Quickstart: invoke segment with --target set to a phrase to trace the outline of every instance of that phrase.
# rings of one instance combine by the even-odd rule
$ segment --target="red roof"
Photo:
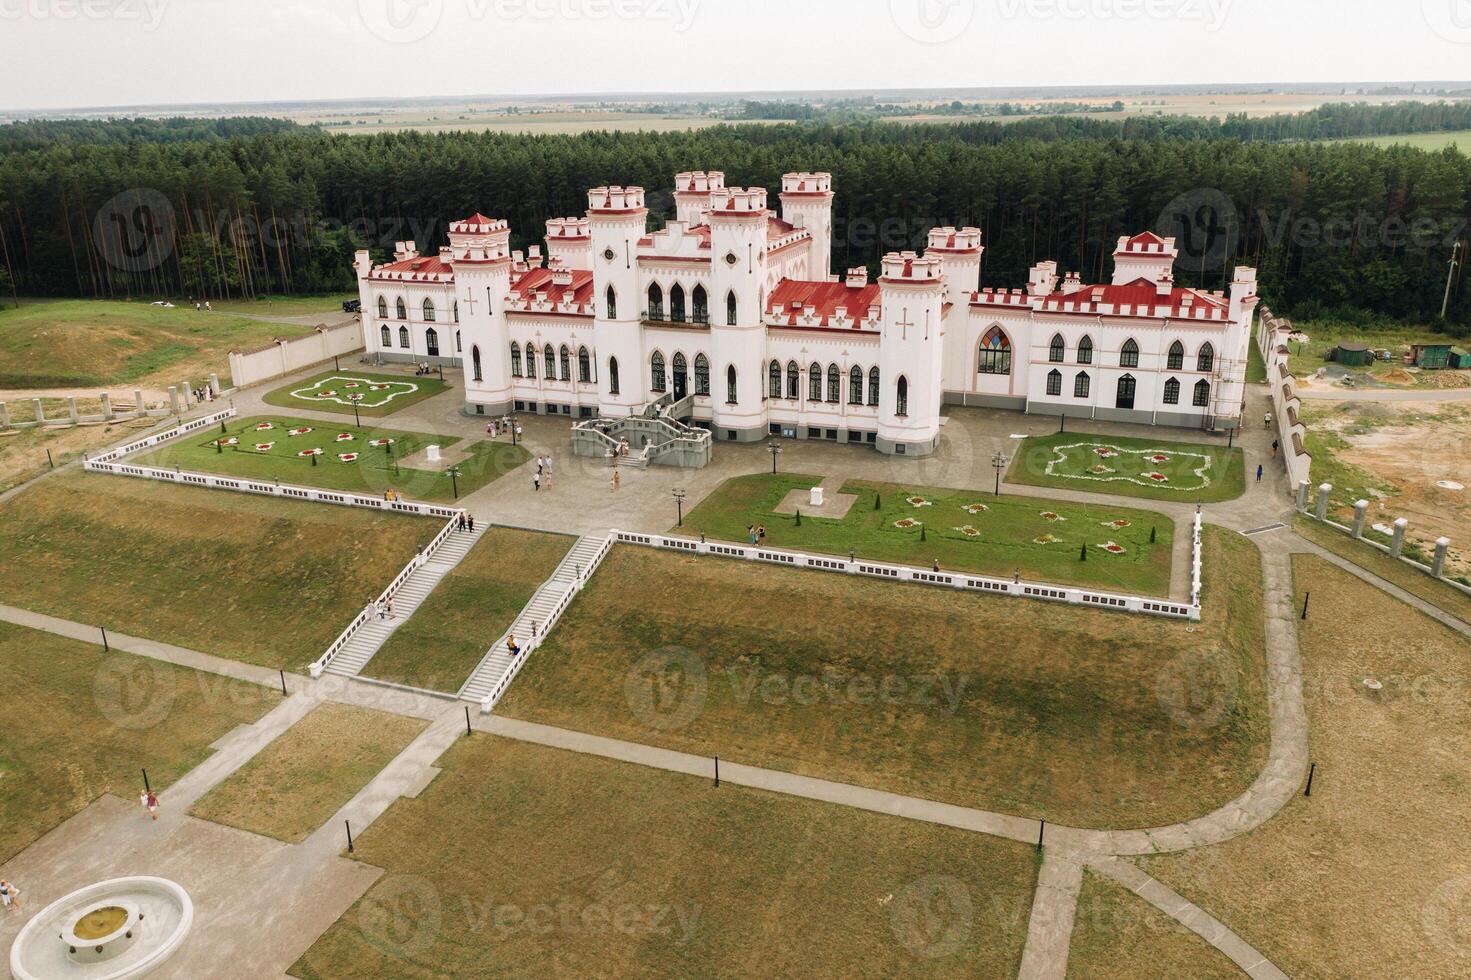
[[[710,248],[712,229],[707,223],[686,228],[685,233],[702,239],[698,247],[703,248]],[[653,246],[654,235],[648,235],[641,238],[638,243],[640,247]],[[662,229],[654,234],[662,233]]]
[[[768,213],[768,242],[784,237],[798,230],[796,226],[780,218],[773,213]]]
[[[811,314],[825,321],[834,315],[838,307],[846,308],[848,317],[860,321],[867,318],[870,307],[880,304],[880,286],[873,282],[862,287],[850,287],[844,282],[811,282],[785,279],[779,282],[768,298],[768,314],[774,313],[778,306],[783,307],[783,324],[796,326],[798,314],[791,312],[791,305],[796,304],[815,307]]]
[[[1226,304],[1212,296],[1190,289],[1173,287],[1166,295],[1160,295],[1154,283],[1142,278],[1125,285],[1102,285],[1084,286],[1064,294],[1055,293],[1044,297],[1043,309],[1047,311],[1097,312],[1092,307],[1096,304],[1111,305],[1117,315],[1122,307],[1146,308],[1139,315],[1188,316],[1184,303],[1188,297],[1191,309],[1227,310]],[[1166,308],[1163,312],[1155,313],[1160,308]]]
[[[390,273],[412,274],[425,277],[442,274],[448,274],[453,276],[453,269],[451,265],[442,261],[438,255],[432,256],[421,256],[411,259],[386,264],[375,270],[375,274]]]
[[[593,273],[589,270],[571,270],[572,285],[556,285],[553,281],[554,271],[546,268],[535,268],[524,274],[514,282],[511,288],[513,294],[529,299],[538,291],[545,291],[547,300],[555,305],[569,300],[576,304],[587,304],[593,301]]]
[[[1164,246],[1164,240],[1152,232],[1146,231],[1127,240],[1127,245],[1152,245]]]

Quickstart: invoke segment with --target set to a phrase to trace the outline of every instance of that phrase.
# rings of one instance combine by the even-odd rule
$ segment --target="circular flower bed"
[[[1060,539],[1050,534],[1046,534],[1034,539],[1034,543],[1041,545],[1047,545],[1060,542]]]
[[[1100,476],[1115,473],[1116,470],[1103,464],[1099,464],[1090,468],[1089,473]]]
[[[357,461],[359,457],[359,453],[347,453],[343,454],[339,454],[337,458],[344,463],[352,463]]]
[[[901,529],[909,529],[920,526],[921,522],[915,520],[910,518],[904,518],[894,523],[894,527]]]
[[[1165,475],[1158,472],[1151,472],[1144,475],[1146,478],[1156,483],[1166,483],[1170,479]]]
[[[1121,519],[1109,522],[1103,522],[1100,526],[1113,529],[1124,529],[1132,526],[1132,522],[1124,519]]]
[[[1101,446],[1096,446],[1093,450],[1095,454],[1104,459],[1116,458],[1118,454],[1113,448]]]
[[[1157,465],[1160,465],[1170,461],[1170,457],[1162,453],[1159,453],[1148,457],[1148,461]]]
[[[217,444],[221,446],[235,446],[239,444],[239,439],[235,437],[231,437],[223,439],[217,440]]]
[[[272,430],[274,427],[273,423],[267,421],[259,423],[255,427],[255,431],[265,431]]]
[[[1051,523],[1061,522],[1065,522],[1067,519],[1054,512],[1046,511],[1039,514],[1043,519]]]
[[[1107,542],[1098,546],[1103,550],[1109,553],[1119,555],[1123,554],[1127,551],[1123,547],[1112,541]]]
[[[335,437],[337,442],[342,442],[351,441],[356,437],[351,433],[344,432],[339,434]]]
[[[982,513],[988,512],[990,508],[984,504],[976,503],[964,507],[963,510],[973,516]]]
[[[979,530],[967,524],[966,526],[951,528],[960,533],[967,538],[975,538],[980,536]]]
[[[920,496],[911,496],[906,498],[906,502],[910,505],[917,508],[922,507],[931,506],[932,502]]]
[[[382,448],[382,447],[395,444],[396,440],[389,438],[382,438],[370,441],[369,445],[375,448]]]
[[[262,453],[270,451],[274,447],[275,443],[259,443],[254,446],[256,451]]]
[[[315,448],[301,451],[297,454],[299,458],[308,458],[322,455],[324,451],[319,448]]]
[[[288,431],[288,435],[292,437],[297,437],[312,433],[315,430],[311,427],[300,427]]]

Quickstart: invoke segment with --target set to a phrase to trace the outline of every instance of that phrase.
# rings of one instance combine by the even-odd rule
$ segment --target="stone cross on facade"
[[[909,318],[908,309],[904,308],[901,319],[895,323],[901,327],[901,339],[907,339],[907,329],[915,325]]]
[[[470,315],[473,316],[475,312],[475,300],[473,290],[467,290],[467,294],[465,300],[467,306],[469,310]]]

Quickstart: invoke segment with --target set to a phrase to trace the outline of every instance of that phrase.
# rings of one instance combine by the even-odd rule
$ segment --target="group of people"
[[[551,454],[536,457],[536,470],[533,478],[534,490],[538,493],[544,486],[550,491],[552,484],[552,472],[553,464]]]
[[[466,512],[461,512],[457,519],[456,531],[468,531],[473,532],[475,523],[473,516]]]
[[[428,361],[416,363],[415,376],[427,376],[434,372]]]
[[[513,423],[507,416],[499,420],[493,420],[487,424],[486,431],[491,439],[497,438],[500,434],[514,432],[515,438],[520,439],[524,437],[524,428],[518,423]]]
[[[748,525],[747,531],[748,541],[749,545],[764,545],[766,534],[766,530],[764,526]]]
[[[204,387],[190,389],[193,399],[196,403],[214,402],[214,393],[212,387],[206,384]]]
[[[205,300],[201,303],[200,301],[196,301],[194,305],[195,305],[196,312],[212,312],[212,307],[210,301]]]
[[[0,879],[0,903],[6,912],[11,912],[19,909],[19,889],[12,883],[7,880]]]
[[[391,596],[385,596],[367,604],[367,610],[370,617],[375,615],[380,620],[395,618]]]

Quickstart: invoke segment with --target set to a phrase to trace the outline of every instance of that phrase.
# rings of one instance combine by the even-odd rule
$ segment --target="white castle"
[[[1229,295],[1174,286],[1175,240],[1148,233],[1118,240],[1112,283],[1087,286],[1075,272],[1059,278],[1055,261],[1036,265],[1026,289],[980,289],[981,232],[974,228],[934,228],[924,253],[888,253],[876,284],[863,268],[830,275],[833,191],[828,173],[793,173],[782,177],[781,214],[769,209],[766,189],[726,187],[721,172],[678,174],[675,219],[650,233],[642,187],[592,188],[586,216],[548,220],[545,251],[510,252],[508,222],[476,215],[450,225],[449,244],[435,256],[420,256],[413,242],[398,243],[394,261],[374,267],[366,250],[356,257],[367,350],[385,359],[463,365],[467,413],[497,416],[512,410],[586,418],[628,417],[661,400],[720,441],[755,441],[773,434],[868,444],[887,454],[925,455],[935,449],[946,404],[1008,408],[1034,413],[1211,429],[1240,426],[1248,352],[1257,306],[1255,269],[1236,268]]]

